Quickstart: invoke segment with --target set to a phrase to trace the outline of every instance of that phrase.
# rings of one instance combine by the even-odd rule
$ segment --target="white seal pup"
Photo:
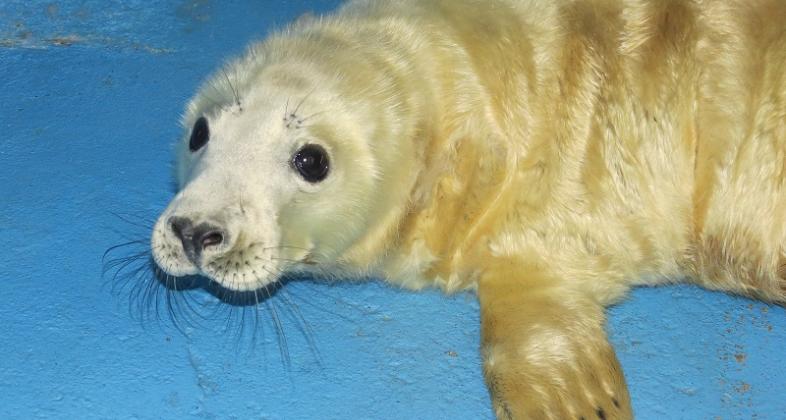
[[[500,0],[352,1],[330,17],[306,19],[256,45],[209,80],[190,103],[184,118],[185,134],[177,152],[180,190],[153,228],[152,249],[156,263],[171,276],[201,274],[232,290],[257,290],[278,281],[282,273],[309,272],[344,277],[378,276],[413,289],[434,286],[450,291],[475,289],[481,305],[483,368],[498,418],[606,419],[633,417],[622,372],[604,332],[604,307],[620,300],[632,286],[685,278],[703,286],[780,303],[786,301],[786,47],[786,2],[779,0],[659,1],[655,0],[529,1]]]

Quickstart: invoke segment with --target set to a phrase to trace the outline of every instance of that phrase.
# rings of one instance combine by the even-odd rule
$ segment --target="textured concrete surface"
[[[489,399],[482,382],[478,346],[477,304],[471,295],[444,297],[434,292],[413,294],[375,283],[331,285],[311,281],[293,282],[257,309],[226,306],[199,288],[182,294],[172,302],[181,319],[192,312],[182,306],[187,301],[205,317],[178,329],[167,318],[167,302],[162,293],[149,295],[148,306],[138,304],[144,296],[101,276],[101,256],[108,247],[130,240],[147,240],[147,226],[171,197],[171,145],[180,132],[177,123],[182,106],[203,77],[229,55],[241,51],[248,42],[308,10],[317,12],[334,8],[337,1],[50,1],[0,1],[0,262],[0,419],[59,418],[476,419],[491,418]],[[685,287],[637,290],[627,302],[612,309],[609,329],[626,372],[638,419],[786,419],[786,314],[782,308]],[[129,245],[111,256],[127,256],[140,249]]]

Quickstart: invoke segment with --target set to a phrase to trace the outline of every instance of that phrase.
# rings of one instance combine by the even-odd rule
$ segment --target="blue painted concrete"
[[[129,290],[114,293],[101,277],[101,255],[107,247],[131,239],[146,239],[146,225],[171,198],[171,146],[179,131],[177,121],[183,105],[201,79],[230,54],[242,51],[247,42],[308,10],[319,11],[335,8],[336,1],[97,1],[3,1],[0,5],[0,246],[0,419],[57,418],[476,419],[491,418],[489,399],[480,377],[477,303],[470,294],[446,298],[434,292],[411,294],[376,283],[332,285],[308,281],[291,283],[270,302],[285,331],[288,358],[278,350],[284,342],[276,335],[270,306],[229,312],[210,295],[198,289],[185,294],[205,313],[215,309],[220,313],[180,332],[166,318],[165,301],[160,323],[129,301]],[[786,313],[780,308],[684,286],[636,291],[627,302],[611,310],[610,329],[631,388],[636,413],[640,419],[786,419]],[[260,318],[252,334],[254,314]]]

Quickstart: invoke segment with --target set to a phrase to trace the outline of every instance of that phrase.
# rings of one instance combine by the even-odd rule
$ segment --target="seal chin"
[[[257,272],[252,272],[251,269],[245,271],[217,272],[210,269],[202,272],[202,274],[214,281],[222,287],[229,290],[241,292],[253,291],[267,288],[279,281],[280,276],[276,276],[265,273],[261,274]]]

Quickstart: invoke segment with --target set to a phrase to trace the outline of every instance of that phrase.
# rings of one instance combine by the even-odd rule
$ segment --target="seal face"
[[[168,274],[174,276],[201,274],[232,290],[255,290],[267,286],[289,272],[327,271],[355,275],[366,274],[336,261],[383,217],[396,210],[391,203],[407,194],[409,185],[401,185],[395,170],[387,172],[386,167],[399,164],[380,160],[381,154],[403,153],[397,159],[407,159],[407,149],[397,148],[392,137],[398,134],[392,117],[375,115],[375,108],[362,100],[343,93],[350,88],[346,80],[316,69],[303,58],[284,54],[274,61],[263,45],[246,57],[231,64],[208,82],[190,104],[183,121],[186,128],[179,150],[177,173],[181,190],[159,218],[152,235],[152,248],[155,261]],[[401,170],[413,167],[413,163],[404,163]]]
[[[604,331],[604,307],[621,299],[631,286],[684,278],[703,286],[782,303],[786,301],[786,153],[786,39],[784,2],[612,0],[534,2],[502,0],[485,3],[472,0],[360,0],[349,3],[333,16],[303,20],[258,44],[207,81],[187,107],[176,167],[180,190],[156,223],[151,242],[155,262],[170,276],[200,274],[233,291],[262,289],[289,273],[310,272],[342,278],[374,275],[411,288],[434,286],[448,291],[476,289],[481,307],[484,372],[498,418],[630,418],[632,413],[623,375]]]

